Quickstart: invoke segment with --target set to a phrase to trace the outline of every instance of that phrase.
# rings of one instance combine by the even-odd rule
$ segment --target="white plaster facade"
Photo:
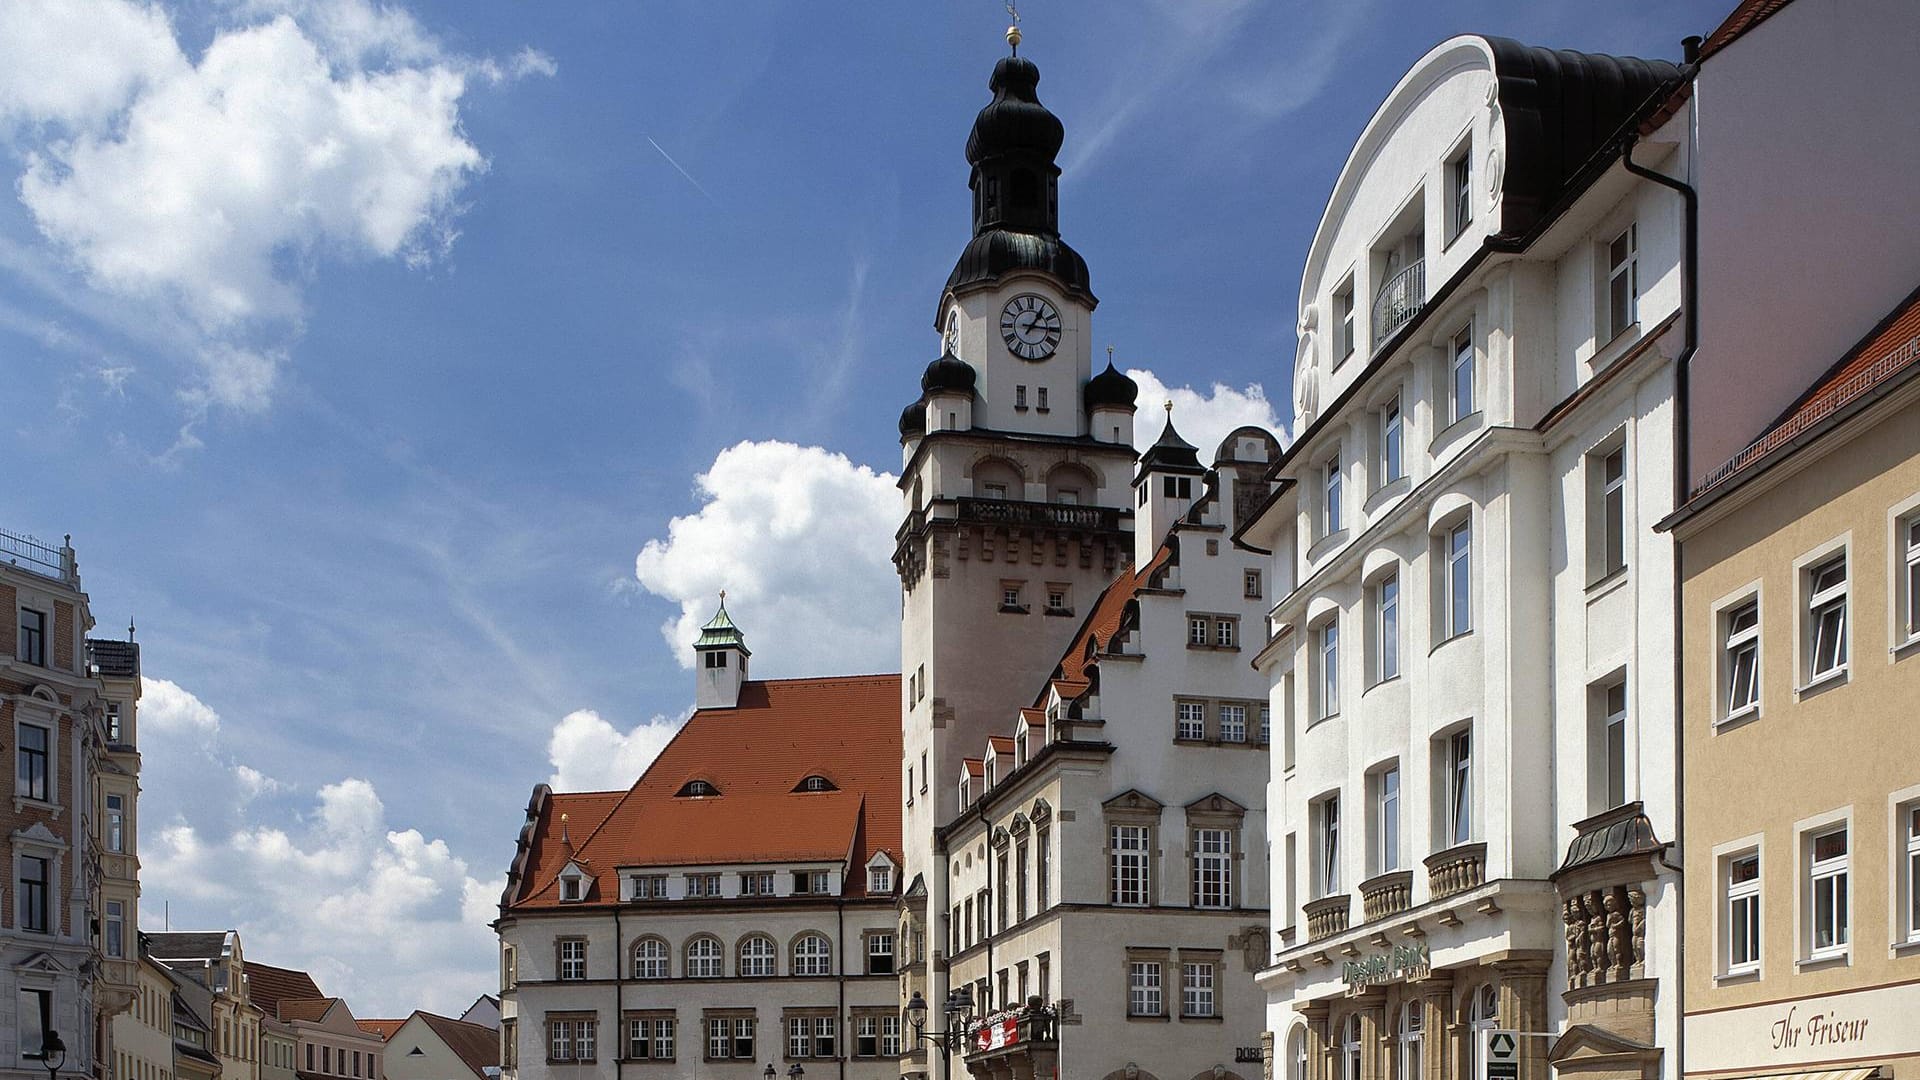
[[[1480,1028],[1564,1031],[1589,1018],[1576,1003],[1646,978],[1673,987],[1678,879],[1664,868],[1640,884],[1644,953],[1570,989],[1563,901],[1551,880],[1587,818],[1618,804],[1638,808],[1660,841],[1676,838],[1671,544],[1651,528],[1673,506],[1674,358],[1680,350],[1682,202],[1672,191],[1627,173],[1608,140],[1674,68],[1627,69],[1646,83],[1591,135],[1597,156],[1543,168],[1538,145],[1560,141],[1569,122],[1498,81],[1508,71],[1529,84],[1546,58],[1517,44],[1464,35],[1436,46],[1391,91],[1349,154],[1311,248],[1302,281],[1295,395],[1299,424],[1277,477],[1293,485],[1243,539],[1275,554],[1273,624],[1292,633],[1260,658],[1271,674],[1274,714],[1285,719],[1270,789],[1278,942],[1265,974],[1278,1077],[1472,1076]],[[1684,172],[1685,116],[1637,140],[1635,162],[1675,174]],[[1632,999],[1647,1021],[1628,1034],[1656,1051],[1672,1039],[1678,1012],[1671,992]],[[1545,1077],[1548,1058],[1566,1072],[1580,1044],[1525,1040],[1521,1076]],[[1631,255],[1624,310],[1614,290],[1623,238]]]

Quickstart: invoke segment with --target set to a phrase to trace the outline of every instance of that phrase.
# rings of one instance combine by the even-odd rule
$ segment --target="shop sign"
[[[1399,981],[1415,981],[1426,978],[1431,972],[1430,948],[1424,943],[1400,946],[1345,962],[1342,972],[1342,980],[1350,991],[1357,992],[1365,987]]]
[[[1019,1043],[1018,1013],[1007,1013],[987,1018],[976,1027],[974,1033],[976,1053],[1003,1049]]]
[[[1687,1072],[1745,1069],[1764,1071],[1842,1061],[1850,1062],[1920,1053],[1920,1026],[1912,1022],[1920,1012],[1920,983],[1910,983],[1746,1007],[1690,1014],[1686,1019]]]
[[[1261,1047],[1257,1046],[1244,1046],[1235,1048],[1234,1063],[1239,1064],[1264,1064],[1264,1059]]]

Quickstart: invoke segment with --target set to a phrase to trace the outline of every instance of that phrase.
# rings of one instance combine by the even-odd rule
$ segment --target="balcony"
[[[1376,351],[1422,310],[1427,295],[1424,280],[1424,259],[1417,259],[1408,264],[1385,283],[1377,293],[1373,303],[1371,344]]]
[[[1302,906],[1307,920],[1307,938],[1309,942],[1316,941],[1345,932],[1349,927],[1351,908],[1351,894],[1337,894],[1310,901]]]
[[[0,561],[37,575],[64,582],[73,580],[75,570],[71,546],[55,548],[27,535],[0,530]]]
[[[1385,872],[1359,885],[1364,918],[1369,923],[1405,911],[1411,906],[1411,894],[1412,871],[1406,870]]]
[[[1117,508],[964,497],[957,499],[957,520],[964,523],[995,524],[1060,529],[1117,531],[1120,526],[1120,512]]]
[[[1430,856],[1424,861],[1428,871],[1429,887],[1432,898],[1438,900],[1477,888],[1485,882],[1486,844],[1482,842],[1458,845]]]

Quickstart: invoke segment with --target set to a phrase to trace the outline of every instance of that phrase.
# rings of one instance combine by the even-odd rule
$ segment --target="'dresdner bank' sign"
[[[1430,949],[1425,943],[1399,946],[1345,962],[1342,971],[1342,980],[1349,990],[1356,992],[1370,986],[1393,982],[1419,980],[1431,974]]]
[[[1713,1072],[1748,1069],[1763,1072],[1835,1062],[1868,1064],[1874,1061],[1920,1054],[1920,982],[1690,1014],[1685,1017],[1687,1072]]]

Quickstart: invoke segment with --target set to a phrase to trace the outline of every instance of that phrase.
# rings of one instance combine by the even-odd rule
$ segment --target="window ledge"
[[[1611,593],[1628,579],[1628,567],[1623,565],[1590,582],[1585,588],[1589,602],[1596,600],[1601,596]]]
[[[1760,718],[1761,710],[1759,702],[1745,707],[1714,722],[1713,726],[1715,733],[1733,729]]]
[[[13,800],[14,812],[19,813],[31,809],[49,813],[53,818],[58,819],[62,814],[64,809],[60,804],[44,800],[21,796],[15,796]]]
[[[1377,688],[1399,681],[1402,676],[1397,673],[1378,679],[1367,686],[1362,690],[1363,696]]]
[[[1022,605],[1007,605],[1003,604],[998,607],[999,612],[1025,615],[1029,613],[1030,609],[1026,606]]]
[[[1761,981],[1761,971],[1757,966],[1752,968],[1718,973],[1714,975],[1713,982],[1716,987],[1722,987],[1746,984]]]
[[[1047,616],[1060,616],[1071,617],[1074,613],[1072,609],[1061,607],[1051,607],[1044,609],[1043,614]]]
[[[1846,681],[1849,673],[1849,664],[1842,664],[1835,668],[1812,678],[1795,689],[1796,696],[1804,696],[1828,686]]]
[[[1166,1015],[1143,1015],[1129,1014],[1126,1019],[1130,1022],[1163,1023],[1170,1022],[1171,1018]]]
[[[1224,1024],[1224,1017],[1220,1015],[1194,1015],[1182,1014],[1180,1018],[1181,1022],[1188,1023]]]
[[[1797,960],[1794,965],[1796,973],[1851,967],[1851,954],[1849,950],[1827,955],[1816,956]]]
[[[1380,483],[1368,496],[1362,507],[1364,512],[1371,518],[1376,515],[1380,507],[1385,503],[1406,493],[1411,488],[1411,481],[1404,472],[1401,476]]]
[[[1318,562],[1329,553],[1343,546],[1348,536],[1348,529],[1342,528],[1338,530],[1322,533],[1309,548],[1308,555],[1309,562]]]
[[[1893,645],[1889,650],[1890,655],[1897,660],[1907,655],[1920,654],[1920,634],[1913,634],[1904,640]]]
[[[1444,638],[1432,646],[1429,651],[1430,657],[1450,644],[1472,636],[1474,631],[1471,628]]]
[[[1642,335],[1642,324],[1637,319],[1613,335],[1608,341],[1597,348],[1588,362],[1589,371],[1594,374],[1607,370],[1639,340]]]
[[[1197,644],[1189,642],[1187,646],[1187,650],[1194,651],[1229,652],[1236,653],[1242,650],[1239,645],[1233,645]]]
[[[1901,957],[1915,955],[1920,955],[1920,937],[1903,941],[1894,942],[1890,947],[1890,954],[1896,957]]]
[[[1442,452],[1441,444],[1452,442],[1456,436],[1479,425],[1484,413],[1477,409],[1452,422],[1436,433],[1430,441],[1429,449],[1436,457]]]

